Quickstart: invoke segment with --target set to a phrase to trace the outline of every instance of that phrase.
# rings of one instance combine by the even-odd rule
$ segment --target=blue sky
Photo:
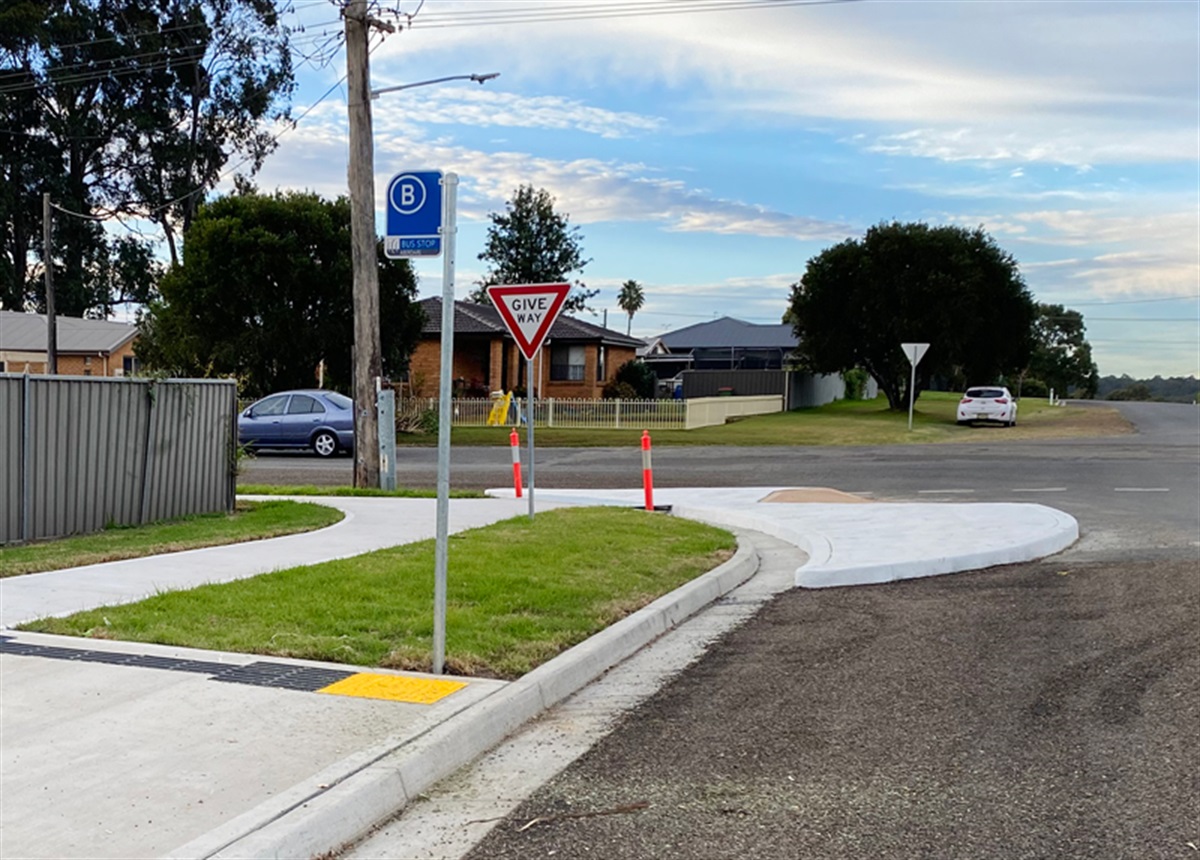
[[[387,94],[374,102],[376,194],[381,234],[385,184],[395,172],[435,168],[460,175],[456,292],[464,297],[485,269],[478,259],[489,218],[521,183],[547,189],[584,236],[586,284],[602,290],[594,304],[613,329],[626,330],[615,296],[626,278],[642,282],[647,303],[633,319],[632,334],[647,337],[726,314],[752,322],[777,323],[808,260],[828,246],[888,220],[981,226],[1015,257],[1034,297],[1082,311],[1101,375],[1200,375],[1200,4],[1193,2],[977,2],[884,0],[806,5],[782,0],[401,0],[401,17],[376,12],[401,28],[373,47],[372,84],[377,88],[453,75],[499,72],[488,84],[453,82]],[[288,21],[306,26],[298,38],[314,58],[300,69],[294,115],[305,114],[257,176],[262,189],[310,189],[331,197],[346,193],[347,115],[337,6],[299,0]],[[441,261],[418,262],[422,296],[441,293]]]

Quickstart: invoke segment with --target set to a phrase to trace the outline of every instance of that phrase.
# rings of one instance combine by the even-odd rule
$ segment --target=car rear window
[[[288,409],[288,414],[300,414],[321,413],[325,412],[325,408],[314,398],[307,395],[299,394],[293,394]]]
[[[1005,397],[1004,390],[996,388],[974,388],[967,391],[965,396],[971,398],[978,398],[982,399],[989,398],[998,398]]]
[[[352,408],[353,402],[349,397],[336,392],[329,392],[324,395],[325,399],[337,407],[344,410]]]

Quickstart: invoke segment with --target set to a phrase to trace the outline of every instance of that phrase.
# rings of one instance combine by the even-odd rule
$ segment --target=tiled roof
[[[563,314],[557,318],[548,335],[548,339],[598,341],[607,345],[626,346],[638,348],[644,345],[642,340]],[[491,334],[509,337],[506,326],[494,306],[456,300],[455,307],[454,334]],[[422,330],[423,334],[435,335],[441,333],[442,301],[440,297],[430,297],[417,303],[425,310],[425,320]]]
[[[95,320],[56,316],[57,350],[64,353],[110,353],[120,348],[134,337],[138,331],[133,324],[102,320]],[[18,351],[45,352],[47,348],[47,325],[45,315],[10,311],[0,311],[0,349]]]
[[[692,349],[713,348],[770,348],[793,349],[799,344],[791,324],[755,324],[728,317],[723,317],[712,321],[693,325],[660,335],[661,341],[673,352],[685,352]]]

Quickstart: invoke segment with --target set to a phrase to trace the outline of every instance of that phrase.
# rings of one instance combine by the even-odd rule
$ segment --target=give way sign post
[[[915,392],[915,373],[917,365],[929,347],[930,343],[902,343],[901,347],[910,362],[911,368],[909,396],[908,430],[912,431],[913,419],[913,408]]]
[[[487,293],[525,358],[527,367],[526,404],[526,421],[528,444],[529,477],[528,484],[528,514],[531,520],[534,515],[535,474],[533,403],[534,385],[533,360],[558,316],[562,310],[571,287],[568,283],[524,285],[495,285],[487,287]]]

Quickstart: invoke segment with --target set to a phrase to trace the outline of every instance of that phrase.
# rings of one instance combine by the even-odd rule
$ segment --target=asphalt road
[[[618,728],[516,810],[468,855],[474,860],[513,858],[843,858],[857,856],[952,858],[1192,858],[1200,851],[1200,447],[1194,410],[1139,404],[1128,410],[1142,432],[1134,438],[975,450],[969,456],[911,449],[873,452],[875,471],[853,470],[857,486],[824,477],[809,481],[873,494],[996,500],[1025,487],[1046,493],[1035,499],[1075,513],[1085,535],[1076,548],[1041,562],[883,586],[785,593],[619,723]],[[853,464],[854,453],[827,461],[830,468]]]
[[[1085,531],[1082,548],[1106,559],[1125,548],[1136,558],[1173,553],[1193,546],[1200,517],[1200,409],[1186,404],[1104,403],[1118,406],[1140,429],[1137,435],[1089,439],[1019,442],[1007,442],[1002,428],[976,428],[977,441],[958,444],[869,447],[662,447],[654,449],[654,481],[660,487],[715,486],[823,486],[882,499],[916,500],[1041,502],[1073,514]],[[536,468],[537,486],[549,488],[604,488],[641,486],[641,448],[538,448]],[[349,485],[353,477],[349,457],[324,461],[310,455],[264,453],[244,465],[243,482],[330,485]],[[509,448],[458,447],[451,450],[451,486],[462,490],[509,486],[513,477]],[[397,482],[402,486],[436,486],[437,451],[431,448],[399,448]]]

